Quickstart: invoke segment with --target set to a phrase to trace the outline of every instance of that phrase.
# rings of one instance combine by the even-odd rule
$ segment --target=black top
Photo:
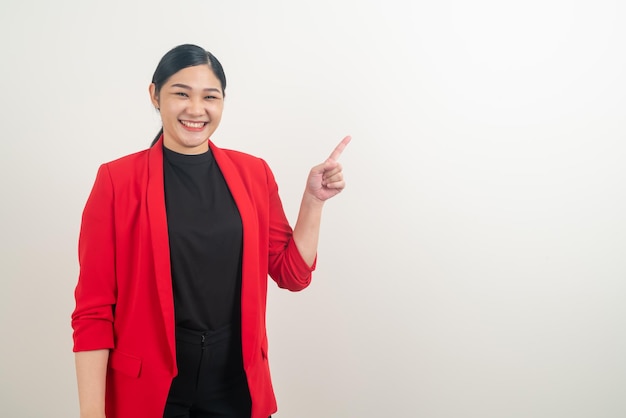
[[[214,330],[230,323],[240,324],[242,242],[242,224],[239,212],[223,176],[210,150],[200,155],[179,154],[164,147],[164,181],[174,298],[176,325],[195,330]]]

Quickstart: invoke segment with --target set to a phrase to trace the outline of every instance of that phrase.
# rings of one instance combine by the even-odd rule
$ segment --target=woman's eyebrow
[[[171,87],[175,87],[190,90],[192,90],[192,87],[189,86],[184,84],[178,83],[171,85]],[[204,88],[203,91],[208,91],[221,92],[221,90],[216,88]]]

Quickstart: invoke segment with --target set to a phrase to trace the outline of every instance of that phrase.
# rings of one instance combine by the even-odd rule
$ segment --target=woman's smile
[[[193,121],[183,120],[179,120],[179,121],[183,127],[187,130],[194,132],[198,132],[203,130],[204,128],[208,123],[209,122]]]

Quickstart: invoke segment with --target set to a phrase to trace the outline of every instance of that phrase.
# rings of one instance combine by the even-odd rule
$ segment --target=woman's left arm
[[[311,169],[303,196],[296,224],[293,233],[293,239],[303,260],[311,267],[314,263],[317,252],[322,211],[325,201],[341,192],[345,186],[341,164],[337,161],[341,154],[352,138],[347,135],[333,151],[327,160]]]

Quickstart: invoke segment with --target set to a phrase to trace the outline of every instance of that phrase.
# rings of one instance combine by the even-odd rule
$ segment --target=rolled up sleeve
[[[311,267],[304,261],[293,239],[293,231],[285,215],[275,179],[269,167],[265,164],[269,196],[269,273],[278,286],[293,291],[298,291],[307,287],[311,283],[312,273],[315,269],[317,257]]]
[[[83,212],[79,241],[79,257],[80,271],[77,285],[75,289],[75,299],[76,303],[71,322],[73,330],[74,352],[100,349],[115,348],[113,324],[116,299],[115,244],[114,191],[109,171],[106,165],[102,165],[99,170],[93,187]]]

